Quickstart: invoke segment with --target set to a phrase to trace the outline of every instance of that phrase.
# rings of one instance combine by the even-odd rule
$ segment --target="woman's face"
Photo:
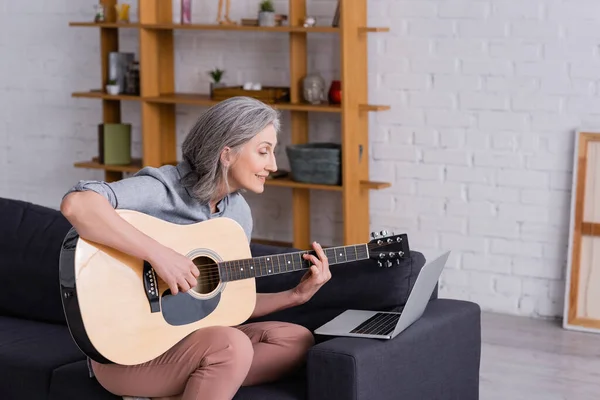
[[[233,160],[230,166],[228,179],[230,188],[233,191],[240,189],[244,189],[257,193],[262,193],[267,176],[271,173],[277,171],[277,166],[274,151],[277,144],[277,135],[274,127],[270,124],[264,130],[260,132],[244,145],[237,157]]]

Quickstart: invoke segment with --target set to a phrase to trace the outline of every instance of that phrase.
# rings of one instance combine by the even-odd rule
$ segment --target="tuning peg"
[[[393,252],[389,252],[388,256],[391,258],[393,258],[395,255],[395,253]]]
[[[385,252],[384,254],[383,252],[379,254],[379,258],[381,258],[381,259],[385,258]]]
[[[383,267],[383,265],[381,261],[378,261],[377,263],[378,267]]]
[[[378,233],[374,232],[370,232],[372,233],[370,235],[372,239],[375,239],[379,237]]]
[[[388,267],[388,268],[392,266],[392,264],[391,260],[387,260],[386,263],[386,267]]]
[[[382,230],[380,233],[381,236],[385,236],[387,235],[387,231],[386,230]]]
[[[400,259],[396,259],[396,265],[400,265],[401,262]]]

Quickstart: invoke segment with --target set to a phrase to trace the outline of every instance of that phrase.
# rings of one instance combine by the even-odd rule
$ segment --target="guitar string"
[[[245,264],[239,266],[244,267],[245,266],[252,267],[259,263],[258,259],[263,258],[265,262],[269,258],[275,258],[282,255],[274,255],[272,256],[264,256],[255,258],[247,259],[233,260],[229,260],[218,263],[211,263],[196,265],[203,271],[214,272],[220,270],[220,266],[229,263],[233,263],[237,261],[244,262]],[[361,257],[358,259],[362,259],[362,257],[366,257],[366,252],[362,255],[363,252],[356,252],[356,257]],[[293,266],[297,265],[297,262],[294,260],[287,260],[284,258],[283,262],[289,264],[289,261],[291,261]],[[276,265],[274,261],[269,261],[273,267],[281,267],[281,265],[278,260]],[[237,268],[238,266],[230,264],[231,265],[225,266],[228,268]],[[257,260],[256,263],[246,263],[246,262],[250,260]],[[292,253],[294,255],[307,254],[305,253]],[[310,260],[302,259],[302,264]],[[328,256],[328,258],[334,258],[329,256]],[[356,262],[358,260],[351,260]],[[349,262],[347,260],[343,262]],[[266,268],[267,264],[264,265]]]
[[[228,263],[232,263],[238,261],[244,262],[250,260],[264,259],[277,257],[284,256],[284,263],[286,255],[280,254],[271,255],[247,259],[222,261],[221,263],[212,263],[197,265],[200,271],[204,271],[204,273],[207,277],[208,283],[218,282],[221,278],[219,273],[221,269],[220,266]],[[312,251],[307,251],[303,252],[290,253],[291,256],[301,256],[304,254],[315,253]],[[355,250],[356,257],[365,253],[363,257],[367,255],[366,249],[359,251]],[[337,251],[338,247],[335,248],[325,249],[326,252]],[[242,272],[233,269],[225,271],[231,273],[235,273]],[[236,268],[239,266],[230,265],[226,268]],[[295,268],[296,263],[292,258],[292,266]],[[294,272],[302,270],[303,268],[293,269]],[[279,261],[277,266],[282,273]],[[310,261],[308,260],[302,259],[302,263]],[[253,267],[253,264],[247,264],[248,267]],[[271,264],[275,267],[275,263],[271,260]],[[381,246],[373,246],[373,249],[379,247]],[[259,263],[259,269],[263,268]],[[287,270],[284,272],[292,272]],[[304,269],[308,269],[309,267],[304,268]],[[332,258],[329,255],[328,258]],[[349,262],[347,260],[343,262]],[[252,276],[248,276],[250,279]]]

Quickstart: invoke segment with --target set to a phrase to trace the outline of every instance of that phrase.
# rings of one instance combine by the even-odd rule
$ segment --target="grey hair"
[[[228,172],[228,167],[222,164],[220,157],[222,150],[226,147],[231,147],[234,158],[246,143],[270,124],[279,132],[280,124],[278,111],[263,102],[253,98],[242,96],[237,96],[222,101],[211,107],[199,117],[182,144],[182,157],[191,166],[191,172],[182,178],[182,184],[191,190],[192,194],[200,201],[206,203],[216,199],[223,184],[229,193]]]

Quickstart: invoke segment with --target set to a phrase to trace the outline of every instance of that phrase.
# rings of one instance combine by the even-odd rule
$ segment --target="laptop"
[[[401,312],[393,312],[358,310],[351,309],[345,311],[330,321],[315,330],[314,334],[337,336],[344,336],[383,339],[392,339],[411,325],[422,316],[449,256],[449,251],[423,266],[412,289],[406,304]]]

